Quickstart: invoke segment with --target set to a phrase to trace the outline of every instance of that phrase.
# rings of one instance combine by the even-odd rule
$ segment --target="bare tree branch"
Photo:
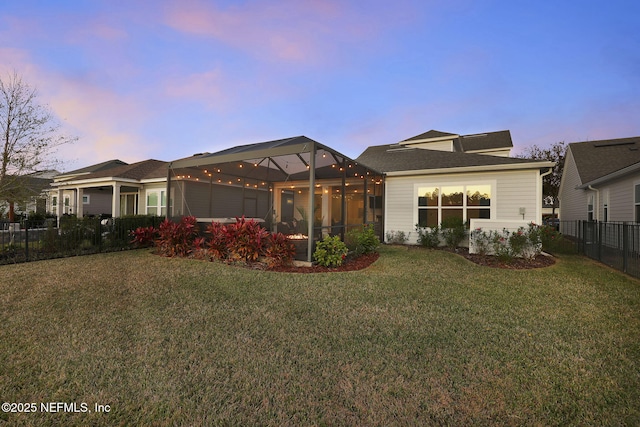
[[[60,134],[60,125],[47,106],[37,103],[37,90],[28,85],[15,71],[4,79],[0,78],[0,199],[11,203],[20,201],[30,193],[26,187],[28,180],[21,178],[25,175],[39,171],[56,162],[54,158],[55,150],[62,145],[74,142],[78,139]]]

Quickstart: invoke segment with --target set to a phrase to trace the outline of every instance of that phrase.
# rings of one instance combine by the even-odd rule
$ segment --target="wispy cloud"
[[[333,54],[347,45],[358,45],[372,38],[383,28],[393,22],[389,14],[384,21],[368,19],[366,8],[351,8],[348,2],[329,1],[325,0],[304,1],[288,0],[275,2],[263,0],[244,3],[223,8],[211,2],[193,0],[167,5],[165,19],[167,25],[181,32],[213,39],[261,58],[310,65],[317,65],[331,59]]]

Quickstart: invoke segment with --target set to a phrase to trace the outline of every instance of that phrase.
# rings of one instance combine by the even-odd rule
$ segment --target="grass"
[[[500,270],[477,266],[447,251],[383,247],[380,259],[369,269],[357,272],[300,275],[258,271],[192,260],[160,258],[144,250],[87,256],[0,267],[0,399],[4,402],[69,402],[110,405],[110,413],[0,413],[0,424],[17,425],[606,425],[639,425],[640,415],[640,282],[582,257],[563,256],[553,268],[524,271]]]

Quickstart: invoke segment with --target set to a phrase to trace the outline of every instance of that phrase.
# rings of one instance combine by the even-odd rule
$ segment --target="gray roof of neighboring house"
[[[452,152],[440,151],[417,148],[402,147],[397,145],[381,145],[369,147],[355,160],[373,169],[383,172],[440,169],[481,166],[494,166],[530,163],[545,163],[525,159],[459,152]]]
[[[100,165],[111,164],[109,167],[98,167],[96,171],[91,171],[92,168],[99,165],[90,166],[82,169],[86,172],[79,172],[75,171],[58,177],[63,179],[69,175],[67,179],[84,179],[107,178],[111,177],[138,180],[167,177],[167,162],[151,159],[131,164],[127,164],[118,160],[114,161],[105,162]],[[80,173],[85,174],[80,177],[74,176]],[[120,166],[111,162],[121,162]]]
[[[582,142],[569,144],[569,150],[571,150],[582,185],[622,170],[640,162],[640,137],[625,138]]]
[[[121,166],[128,164],[118,159],[109,160],[104,162],[92,165],[82,168],[60,174],[59,176],[74,175],[90,173],[96,172]]]

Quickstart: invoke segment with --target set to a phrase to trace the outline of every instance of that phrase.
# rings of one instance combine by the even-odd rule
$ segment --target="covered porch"
[[[314,242],[326,235],[339,235],[343,240],[346,231],[367,224],[373,224],[381,236],[383,212],[383,175],[361,165],[344,155],[307,137],[300,136],[279,140],[240,146],[214,153],[204,153],[171,162],[168,169],[166,194],[170,196],[167,205],[167,217],[193,215],[203,224],[213,222],[235,222],[235,217],[245,216],[260,222],[270,231],[283,233],[298,241],[298,247],[303,248],[302,259],[312,260]]]

